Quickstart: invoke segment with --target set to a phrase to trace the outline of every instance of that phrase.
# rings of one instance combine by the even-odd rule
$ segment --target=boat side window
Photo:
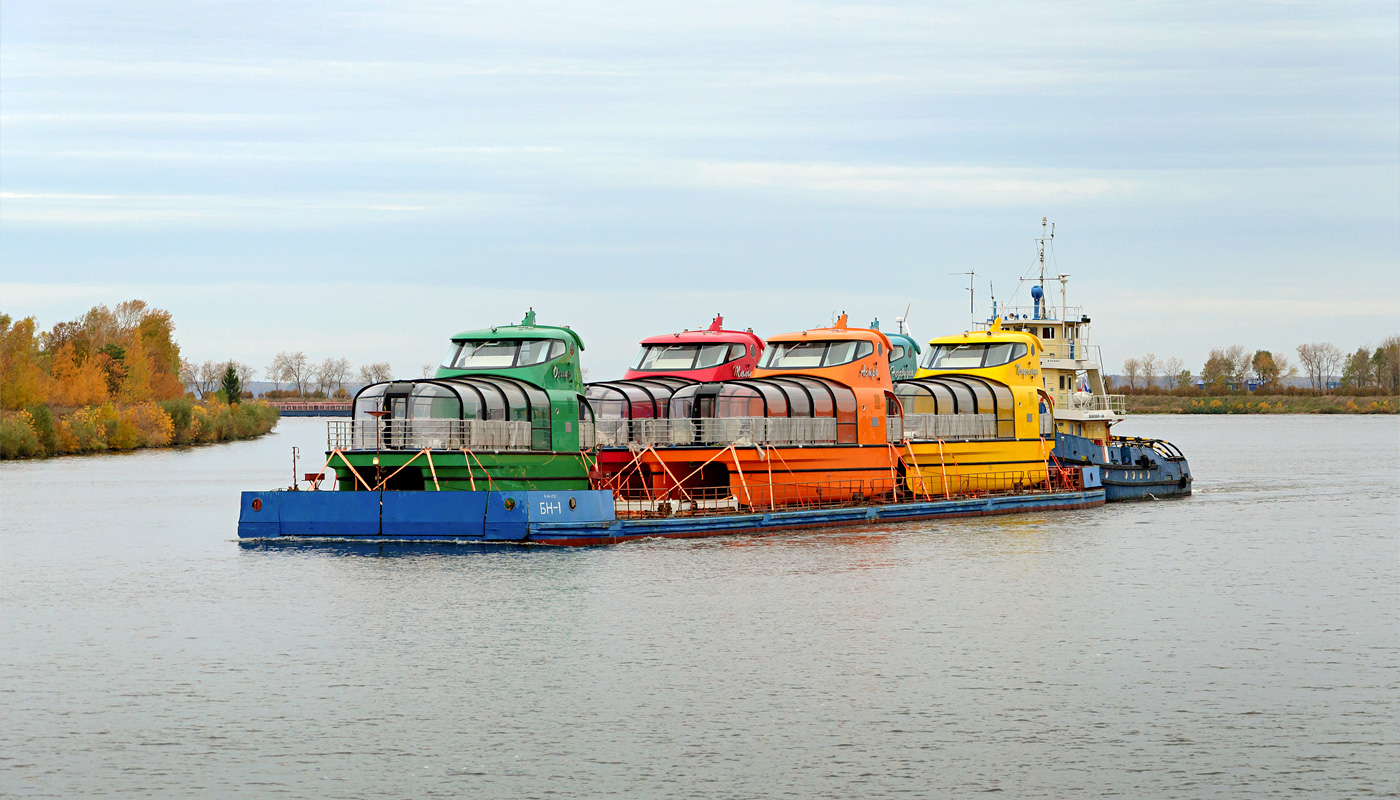
[[[1049,340],[1055,338],[1055,329],[1051,327],[1044,327],[1043,330],[1043,334],[1041,338]]]
[[[705,345],[700,348],[695,363],[695,369],[717,367],[724,363],[727,357],[729,348],[723,344]]]
[[[445,367],[452,367],[463,344],[455,341],[450,343],[448,352],[440,363]]]
[[[727,360],[735,360],[741,358],[745,355],[746,350],[744,344],[731,344],[730,346]],[[753,348],[750,345],[750,350]]]
[[[833,366],[848,363],[857,358],[857,346],[862,343],[852,341],[832,342],[828,348],[823,366]]]
[[[855,357],[851,360],[856,360],[867,357],[875,353],[875,348],[869,341],[860,341],[857,344]],[[881,343],[880,348],[880,355],[883,355],[883,346]]]
[[[563,343],[557,340],[526,340],[521,342],[516,366],[528,366],[543,363],[561,354],[563,350]]]
[[[389,384],[381,384],[368,386],[357,395],[354,402],[353,414],[355,418],[367,417],[367,412],[381,410],[384,393]]]
[[[1013,343],[1000,343],[992,345],[987,348],[987,353],[984,362],[984,366],[995,366],[1009,363],[1012,359]]]
[[[904,357],[905,349],[902,345],[893,345],[890,352],[890,358],[891,362],[898,361]]]

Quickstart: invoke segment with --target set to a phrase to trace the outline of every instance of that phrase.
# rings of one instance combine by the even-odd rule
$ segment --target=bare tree
[[[230,360],[227,364],[233,366],[241,384],[246,388],[251,380],[256,376],[257,370],[246,363],[235,360]]]
[[[266,369],[266,375],[268,379],[274,382],[274,389],[280,392],[280,383],[289,380],[289,375],[287,362],[290,356],[285,350],[277,354],[271,361]]]
[[[1312,388],[1322,390],[1326,388],[1327,379],[1338,367],[1342,359],[1341,351],[1332,343],[1312,343],[1299,345],[1297,351],[1300,362],[1311,383]]]
[[[1229,380],[1238,389],[1244,390],[1251,368],[1252,354],[1240,345],[1232,345],[1224,350],[1224,355],[1229,364]]]
[[[305,386],[311,374],[311,366],[305,353],[300,351],[286,355],[286,371],[287,379],[296,384],[298,395],[305,395]]]
[[[391,379],[392,372],[389,363],[385,362],[377,362],[360,367],[359,376],[361,382],[368,384],[387,381]]]
[[[1140,363],[1146,387],[1151,388],[1155,386],[1158,375],[1160,374],[1161,366],[1154,353],[1149,353],[1140,359]]]
[[[351,364],[348,358],[343,357],[334,359],[330,373],[330,377],[334,384],[337,390],[344,387],[342,386],[349,375],[351,368]]]
[[[197,379],[197,370],[194,364],[187,359],[181,357],[179,364],[179,380],[187,387],[192,387]]]
[[[1178,379],[1180,374],[1184,371],[1185,367],[1184,362],[1180,358],[1173,356],[1164,360],[1162,364],[1162,371],[1166,378],[1165,382],[1166,388],[1185,388],[1180,383]]]
[[[1345,359],[1345,355],[1338,347],[1331,343],[1322,343],[1319,353],[1323,375],[1323,387],[1326,388],[1327,383],[1331,378],[1340,376],[1341,369]]]
[[[336,369],[336,358],[329,356],[311,368],[312,379],[319,392],[328,393],[335,380],[334,376]]]
[[[215,362],[211,360],[207,360],[198,366],[198,378],[195,385],[198,396],[202,399],[217,389],[222,379],[227,362]]]
[[[1135,388],[1138,380],[1142,374],[1142,365],[1138,358],[1127,358],[1123,364],[1123,374],[1126,379],[1129,388]]]

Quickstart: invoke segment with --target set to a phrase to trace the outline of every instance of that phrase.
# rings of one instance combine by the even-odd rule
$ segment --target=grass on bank
[[[1394,414],[1398,411],[1396,398],[1368,396],[1302,395],[1235,395],[1195,397],[1160,394],[1128,394],[1126,398],[1126,408],[1129,413],[1144,414],[1278,414],[1282,413],[1323,414]]]
[[[34,404],[23,410],[0,414],[0,459],[9,459],[130,450],[142,448],[200,444],[252,438],[267,433],[276,425],[280,415],[276,408],[261,402],[226,403],[212,398],[199,402],[185,397],[157,402],[153,401],[120,407],[110,402],[97,406],[83,406],[61,414],[46,404]]]

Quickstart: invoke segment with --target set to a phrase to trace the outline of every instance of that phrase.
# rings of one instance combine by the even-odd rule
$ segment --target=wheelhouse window
[[[743,345],[716,344],[651,344],[643,346],[631,368],[640,371],[677,371],[717,367],[743,355]]]
[[[567,344],[561,340],[550,339],[524,340],[505,339],[501,340],[470,340],[463,342],[455,342],[443,363],[444,367],[454,369],[499,369],[537,365],[565,355],[568,350]]]
[[[771,343],[764,353],[761,367],[765,369],[795,369],[829,367],[849,363],[873,354],[875,349],[869,341],[847,341],[777,342]]]
[[[921,366],[926,369],[965,369],[998,366],[1006,364],[1024,357],[1028,351],[1024,343],[996,343],[994,344],[968,344],[936,346],[930,350]]]

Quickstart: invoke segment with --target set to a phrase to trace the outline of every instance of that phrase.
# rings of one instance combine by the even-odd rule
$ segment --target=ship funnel
[[[1031,294],[1034,306],[1034,313],[1033,318],[1038,320],[1042,318],[1042,307],[1044,292],[1043,287],[1034,284],[1031,288]]]

